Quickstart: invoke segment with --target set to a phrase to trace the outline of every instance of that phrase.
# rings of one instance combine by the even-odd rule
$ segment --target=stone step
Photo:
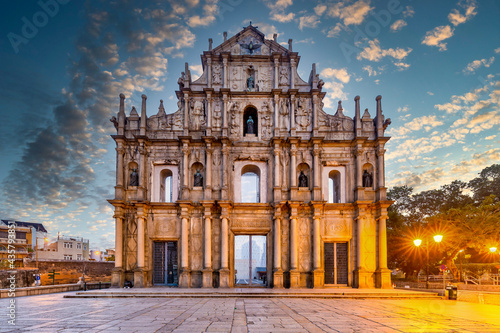
[[[389,293],[369,292],[328,293],[288,292],[200,292],[188,292],[184,293],[176,292],[171,293],[165,292],[120,292],[79,292],[73,295],[65,295],[64,298],[307,298],[330,299],[442,299],[437,293],[411,292],[393,292]]]

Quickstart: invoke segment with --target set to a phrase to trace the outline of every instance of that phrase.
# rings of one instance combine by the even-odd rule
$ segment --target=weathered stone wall
[[[41,276],[41,285],[52,285],[52,279],[49,279],[48,274],[54,270],[58,274],[55,278],[55,284],[66,284],[78,282],[79,278],[85,272],[85,280],[88,282],[94,281],[95,282],[106,282],[111,280],[111,272],[114,267],[114,262],[79,261],[40,261],[39,259],[38,264]]]
[[[36,269],[23,269],[17,268],[15,275],[15,282],[16,288],[29,287],[34,285],[35,279],[34,275],[39,271]],[[0,272],[0,289],[9,288],[11,284],[11,280],[7,280],[14,274],[10,271],[2,270]]]

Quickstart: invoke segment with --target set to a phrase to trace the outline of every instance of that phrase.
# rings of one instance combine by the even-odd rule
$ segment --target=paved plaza
[[[64,295],[73,295],[73,292],[35,296],[22,297],[16,298],[16,326],[9,325],[6,314],[10,299],[0,299],[2,317],[0,325],[0,332],[193,332],[500,332],[500,306],[444,300],[397,300],[305,299],[295,298],[291,299],[275,298],[260,299],[238,298],[118,298],[63,298]]]

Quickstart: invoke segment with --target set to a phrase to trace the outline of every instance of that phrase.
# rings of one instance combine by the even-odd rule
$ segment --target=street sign
[[[448,267],[444,264],[443,263],[440,267],[441,271],[445,271],[447,268]]]

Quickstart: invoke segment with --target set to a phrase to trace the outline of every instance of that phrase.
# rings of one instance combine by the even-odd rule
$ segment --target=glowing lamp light
[[[95,251],[95,254],[98,255],[99,255],[99,251]]]
[[[497,248],[496,247],[492,247],[488,249],[493,253],[496,252]]]
[[[439,243],[440,242],[442,241],[443,236],[441,235],[435,235],[434,238],[435,242]]]
[[[422,241],[421,239],[416,239],[412,242],[414,242],[415,246],[417,246],[417,247],[421,245]]]

